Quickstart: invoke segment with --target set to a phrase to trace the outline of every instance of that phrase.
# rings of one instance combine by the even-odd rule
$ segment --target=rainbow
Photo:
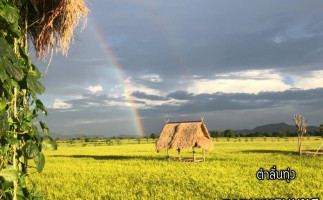
[[[123,92],[127,100],[130,105],[130,109],[131,115],[133,122],[133,124],[136,130],[137,135],[144,138],[145,134],[143,128],[137,108],[133,98],[131,94],[130,93],[130,86],[128,82],[126,80],[123,73],[122,68],[120,64],[117,60],[115,55],[109,46],[103,35],[102,31],[92,23],[88,23],[88,25],[93,31],[98,40],[104,45],[104,52],[110,67],[111,65],[115,71],[116,75],[117,81],[121,83]]]

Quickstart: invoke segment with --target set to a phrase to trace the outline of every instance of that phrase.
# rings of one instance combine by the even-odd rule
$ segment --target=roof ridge
[[[200,121],[182,121],[172,122],[168,122],[165,124],[178,123],[191,123],[198,122],[202,122],[202,120],[198,120]]]

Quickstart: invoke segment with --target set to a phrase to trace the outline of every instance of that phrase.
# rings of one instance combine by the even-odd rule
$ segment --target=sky
[[[309,125],[317,126],[323,122],[323,1],[299,1],[295,0],[277,1],[273,0],[261,1],[205,0],[201,1],[183,0],[172,1],[168,0],[89,0],[87,4],[90,10],[86,29],[78,28],[75,32],[75,39],[66,57],[58,54],[54,55],[47,72],[48,60],[35,62],[45,76],[41,81],[47,90],[40,98],[48,108],[49,115],[43,118],[50,128],[50,132],[69,135],[76,134],[113,136],[124,135],[147,135],[160,132],[166,121],[200,120],[202,116],[209,130],[242,129],[251,129],[259,125],[284,122],[293,125],[293,114],[301,114],[305,116]]]

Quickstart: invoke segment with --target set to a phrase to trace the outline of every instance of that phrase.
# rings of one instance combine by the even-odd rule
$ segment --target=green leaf
[[[43,200],[43,197],[41,192],[40,191],[37,191],[33,192],[30,196],[31,198],[29,199],[36,200]]]
[[[11,24],[14,29],[17,29],[18,27],[18,22],[20,17],[19,14],[19,10],[17,8],[7,4],[4,4],[4,6],[0,11],[0,16],[7,21],[7,23]]]
[[[3,82],[7,79],[9,78],[6,72],[6,68],[5,66],[7,65],[5,60],[4,59],[3,57],[2,59],[0,54],[0,80]]]
[[[37,78],[42,78],[43,76],[43,75],[38,69],[35,65],[31,64],[32,67],[30,73]]]
[[[45,158],[42,152],[40,152],[34,159],[35,165],[36,163],[37,172],[40,173],[42,171],[45,164]]]
[[[18,23],[19,17],[18,10],[15,8],[11,6],[7,5],[6,5],[4,9],[4,13],[5,15],[4,17],[8,22],[13,24]]]
[[[32,91],[36,93],[41,94],[45,91],[45,89],[41,83],[37,80],[37,78],[32,75],[29,75],[28,73],[27,78],[27,85]]]
[[[6,105],[6,99],[4,98],[2,98],[0,102],[0,111],[4,109],[5,109]]]
[[[15,168],[11,165],[8,165],[8,166],[0,171],[0,176],[4,178],[6,180],[10,182],[17,181],[18,179],[18,173],[16,169],[13,169]]]
[[[39,122],[42,129],[42,132],[48,134],[49,130],[45,122],[41,121]]]
[[[7,130],[8,126],[7,114],[6,114],[5,110],[1,110],[3,111],[0,111],[0,132],[3,136],[4,134]]]
[[[50,150],[57,150],[57,145],[56,141],[49,137],[50,136],[45,136],[43,139],[41,144],[43,149]]]
[[[9,75],[11,75],[16,81],[20,81],[22,80],[24,76],[20,69],[14,65],[9,61],[6,69]]]
[[[26,177],[25,179],[26,175],[24,173],[19,179],[19,184],[21,187],[22,188],[27,188],[26,179],[25,181]]]
[[[6,59],[8,58],[10,60],[5,60],[5,62],[1,62],[1,66],[2,64],[4,68],[5,67],[8,65],[8,61],[11,61],[13,63],[18,62],[18,58],[16,53],[15,53],[13,45],[8,43],[4,38],[0,38],[0,58],[4,58]]]
[[[29,130],[32,124],[31,122],[24,121],[20,127],[22,130],[23,131]]]
[[[7,138],[8,145],[9,144],[13,146],[19,146],[19,140],[17,138],[11,137],[13,138]]]
[[[36,107],[42,110],[42,111],[47,117],[48,113],[45,107],[42,102],[38,99],[36,101]]]
[[[39,150],[36,144],[32,141],[28,140],[24,146],[23,146],[22,150],[24,154],[24,155],[27,159],[31,159],[36,157],[39,153]]]

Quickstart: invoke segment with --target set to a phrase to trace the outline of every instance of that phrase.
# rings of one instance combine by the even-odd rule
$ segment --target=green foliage
[[[154,140],[158,137],[157,136],[155,133],[151,133],[150,138]]]
[[[44,86],[40,83],[39,79],[43,76],[39,71],[32,63],[27,51],[27,35],[25,13],[29,5],[34,3],[31,1],[14,1],[0,0],[0,100],[0,174],[0,199],[40,199],[42,196],[35,186],[29,190],[25,180],[28,176],[28,159],[34,159],[37,171],[40,172],[44,169],[45,159],[41,148],[53,150],[57,148],[56,143],[47,136],[43,139],[33,122],[38,119],[39,110],[47,116],[46,108],[37,97],[37,94],[42,94],[45,90]],[[45,122],[39,122],[43,133],[47,134],[49,130]]]
[[[230,129],[228,129],[224,131],[224,136],[228,138],[234,137],[235,136],[234,132]]]
[[[11,165],[8,165],[6,168],[1,170],[0,172],[0,176],[4,178],[4,180],[11,182],[19,180],[18,179],[18,173],[16,169]]]
[[[56,141],[48,136],[44,136],[46,137],[43,137],[41,144],[42,148],[48,150],[57,150],[57,145]]]
[[[210,135],[211,137],[216,138],[223,136],[224,135],[220,132],[216,130],[212,131],[210,131]]]
[[[37,172],[40,173],[42,171],[45,164],[45,158],[43,153],[41,151],[34,159],[35,165],[36,163]]]

